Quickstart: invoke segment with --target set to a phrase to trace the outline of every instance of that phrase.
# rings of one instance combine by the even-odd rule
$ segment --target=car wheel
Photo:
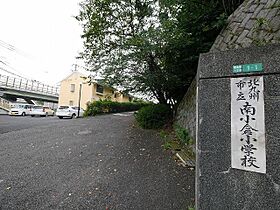
[[[31,115],[31,117],[34,117],[36,115]]]
[[[61,116],[57,117],[60,119],[63,119],[63,117]]]
[[[48,117],[48,113],[46,111],[45,117]]]
[[[26,113],[24,112],[23,111],[22,116],[26,116]]]
[[[72,114],[71,119],[74,118],[76,118],[76,114]]]

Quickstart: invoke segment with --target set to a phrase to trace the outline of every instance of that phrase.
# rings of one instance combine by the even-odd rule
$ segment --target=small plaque
[[[261,63],[257,63],[255,64],[250,64],[238,65],[234,65],[233,68],[233,73],[244,73],[259,72],[263,71],[263,64]]]

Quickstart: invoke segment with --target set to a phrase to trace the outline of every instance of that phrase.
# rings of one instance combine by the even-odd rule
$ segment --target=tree
[[[101,75],[105,78],[104,82],[108,84],[125,88],[127,91],[140,92],[154,96],[161,104],[168,104],[174,107],[180,101],[196,74],[197,65],[199,53],[207,52],[223,26],[227,17],[225,12],[226,4],[222,4],[223,0],[125,0],[84,0],[80,5],[80,13],[76,18],[81,24],[83,28],[84,50],[79,57],[84,59],[92,72]]]

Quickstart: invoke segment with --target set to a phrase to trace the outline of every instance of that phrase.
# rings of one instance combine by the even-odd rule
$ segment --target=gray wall
[[[280,135],[280,99],[280,45],[270,45],[272,46],[248,48],[223,52],[210,53],[201,55],[199,64],[198,75],[198,96],[197,143],[196,192],[196,206],[198,210],[224,210],[228,209],[233,210],[276,210],[280,209]],[[238,64],[247,64],[250,63],[263,63],[264,67],[264,73],[255,73],[264,75],[264,86],[265,114],[267,173],[263,174],[235,169],[231,168],[231,106],[230,77],[235,76],[247,76],[251,74],[232,75],[232,66]]]
[[[195,139],[196,125],[196,79],[194,79],[191,84],[181,103],[179,105],[177,110],[176,121],[179,125],[187,129],[188,130],[190,135]]]

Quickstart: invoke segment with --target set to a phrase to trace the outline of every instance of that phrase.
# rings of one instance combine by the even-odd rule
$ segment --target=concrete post
[[[275,210],[280,208],[280,131],[279,127],[280,121],[280,45],[272,45],[268,46],[248,48],[230,51],[201,54],[198,70],[197,121],[197,146],[196,191],[196,210],[203,210],[254,210]],[[238,81],[245,81],[244,86],[249,88],[243,93],[243,86],[238,86]],[[258,101],[251,94],[254,90],[258,95]],[[259,104],[255,106],[252,105],[254,101]],[[252,89],[252,84],[257,85]],[[260,102],[263,95],[263,102]],[[247,99],[242,99],[243,95]],[[246,112],[244,107],[248,108]]]

